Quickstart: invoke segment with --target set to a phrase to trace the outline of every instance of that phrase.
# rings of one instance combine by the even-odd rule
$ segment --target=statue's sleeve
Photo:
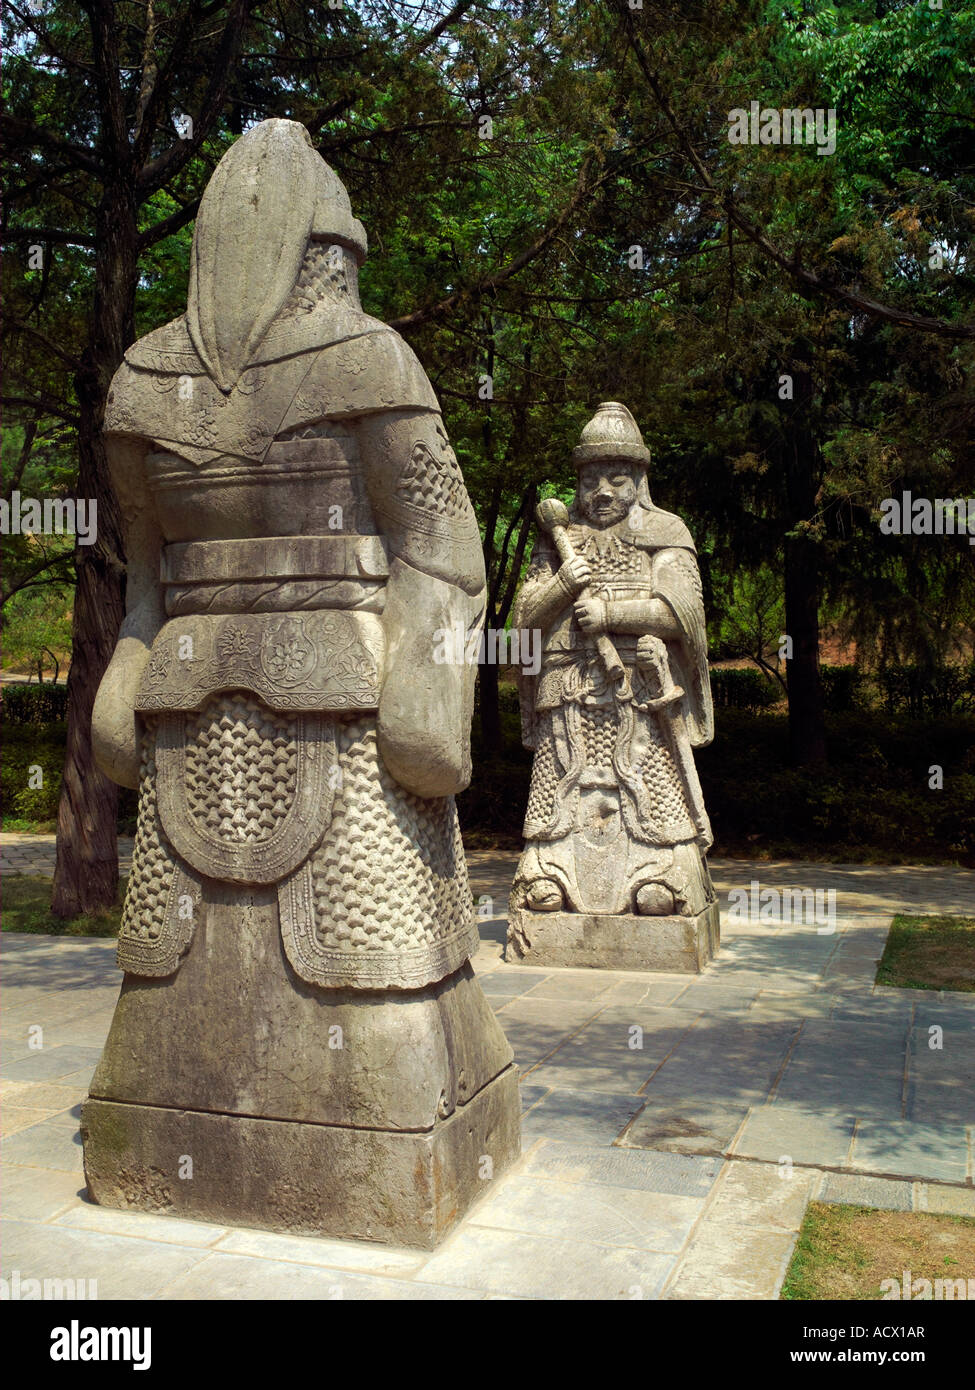
[[[120,506],[126,558],[126,615],[121,626],[115,650],[95,697],[92,720],[93,750],[98,765],[115,783],[135,789],[139,784],[140,730],[135,707],[136,694],[156,635],[164,620],[160,586],[160,559],[162,540],[156,511],[147,485],[144,460],[150,442],[133,435],[107,434],[105,441],[111,479]]]
[[[533,550],[523,585],[513,606],[512,623],[516,628],[547,630],[573,603],[577,592],[565,586],[560,578],[561,565],[554,549],[547,537],[540,537]]]
[[[400,784],[423,798],[450,795],[465,789],[471,777],[470,738],[479,633],[484,619],[486,591],[484,562],[478,526],[456,457],[438,412],[412,409],[390,410],[361,418],[357,430],[367,489],[377,523],[387,542],[390,564],[383,621],[386,640],[386,660],[378,716],[378,747],[388,769]]]
[[[653,559],[652,578],[655,596],[666,604],[673,616],[679,635],[677,642],[667,644],[678,648],[682,680],[688,693],[687,710],[688,735],[693,746],[702,746],[711,742],[714,730],[712,698],[707,657],[707,635],[700,574],[693,550],[675,547],[668,547],[658,551]]]
[[[547,536],[539,536],[534,547],[522,586],[515,599],[512,609],[512,627],[521,630],[539,630],[543,635],[574,599],[558,578],[560,562]],[[539,677],[521,665],[516,672],[523,745],[530,750],[538,749],[538,718],[536,706]]]

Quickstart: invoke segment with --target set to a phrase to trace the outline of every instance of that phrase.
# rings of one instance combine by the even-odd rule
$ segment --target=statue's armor
[[[135,702],[144,724],[139,816],[132,870],[119,939],[119,964],[132,973],[162,977],[176,971],[215,882],[276,886],[283,942],[290,964],[302,979],[320,986],[418,988],[459,968],[477,946],[476,925],[453,799],[416,797],[393,780],[378,754],[376,717],[383,677],[388,548],[365,488],[354,420],[386,410],[439,412],[435,396],[414,354],[393,331],[349,305],[309,314],[284,311],[233,390],[225,395],[206,373],[181,318],[131,347],[110,394],[106,429],[153,441],[144,466],[165,541],[160,574],[167,620],[156,636]],[[438,554],[478,533],[455,458],[440,460],[418,445],[381,518],[409,526],[404,552],[415,546],[435,571]],[[247,426],[258,392],[266,433]]]
[[[514,881],[513,900],[518,906],[530,881],[547,877],[557,883],[575,910],[627,912],[637,890],[645,883],[660,882],[672,892],[677,912],[695,913],[713,896],[703,857],[712,837],[683,725],[686,719],[697,735],[707,677],[699,578],[692,540],[680,518],[653,508],[639,513],[643,524],[635,530],[628,520],[601,531],[585,524],[575,512],[566,533],[573,552],[587,561],[591,575],[587,591],[613,605],[665,598],[686,637],[660,646],[672,682],[686,692],[676,730],[674,709],[659,713],[660,679],[637,662],[638,631],[609,631],[633,698],[621,703],[590,638],[578,627],[569,598],[544,634],[540,675],[521,681],[523,724],[535,753],[524,831],[527,847]],[[549,537],[543,533],[535,547],[516,614],[518,625],[529,625],[533,594],[551,584],[561,564]],[[621,874],[613,878],[587,871],[620,835],[629,843]]]

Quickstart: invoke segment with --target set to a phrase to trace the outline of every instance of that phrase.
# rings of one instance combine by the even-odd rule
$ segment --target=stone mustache
[[[552,500],[539,505],[539,537],[513,613],[513,626],[543,630],[543,661],[538,677],[520,676],[524,743],[535,752],[524,832],[526,843],[511,893],[508,959],[544,965],[699,971],[718,947],[718,910],[705,856],[712,838],[692,750],[712,740],[713,718],[701,584],[693,541],[681,519],[652,505],[645,473],[650,454],[627,407],[609,401],[600,405],[574,452],[579,485],[572,509]]]
[[[98,761],[116,782],[139,789],[138,828],[117,953],[125,977],[110,1034],[82,1115],[86,1178],[95,1201],[237,1224],[432,1246],[519,1151],[517,1079],[510,1049],[471,972],[478,934],[453,796],[469,782],[474,668],[434,662],[435,631],[458,624],[475,639],[484,615],[485,581],[478,526],[431,387],[416,357],[395,332],[361,311],[356,281],[367,243],[344,188],[297,123],[271,119],[244,134],[221,160],[199,206],[186,314],[133,344],[111,386],[104,435],[127,530],[127,616],[96,702],[92,730]]]

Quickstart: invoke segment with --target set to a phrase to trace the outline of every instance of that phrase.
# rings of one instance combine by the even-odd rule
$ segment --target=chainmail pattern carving
[[[334,252],[329,244],[313,241],[307,249],[298,279],[281,313],[281,317],[303,315],[311,312],[323,301],[349,300],[349,288],[345,266],[345,257],[348,253],[338,246]]]
[[[120,943],[125,939],[147,942],[156,942],[164,930],[167,902],[175,874],[173,854],[164,837],[156,806],[155,720],[149,717],[142,742],[140,768],[140,791],[136,832],[130,873],[121,918],[119,937]]]
[[[413,446],[409,462],[401,475],[396,494],[398,499],[420,509],[454,520],[465,518],[470,514],[470,504],[459,465],[452,450],[447,449],[445,457],[437,459],[425,442],[417,441]]]
[[[257,843],[270,839],[285,818],[294,799],[299,752],[290,718],[275,714],[254,697],[241,693],[211,698],[200,712],[187,715],[186,743],[187,802],[191,817],[208,833],[227,844]]]
[[[436,945],[445,938],[474,925],[474,912],[455,807],[452,798],[422,799],[404,790],[389,776],[378,754],[375,721],[361,720],[338,726],[340,778],[329,832],[311,859],[316,935],[324,950],[350,952],[391,951]]]
[[[647,788],[652,819],[657,826],[664,826],[673,831],[679,827],[685,835],[693,835],[693,824],[689,815],[681,779],[672,754],[661,730],[659,718],[651,717],[646,723],[646,730],[651,739],[641,767],[642,776]]]
[[[537,827],[547,825],[553,816],[555,807],[555,792],[560,776],[556,763],[553,727],[553,715],[550,710],[539,715],[539,735],[537,749],[533,763],[528,803],[525,820],[525,836],[531,838]]]
[[[583,707],[580,711],[580,720],[585,749],[586,766],[608,768],[612,766],[612,760],[618,737],[619,727],[615,705]]]

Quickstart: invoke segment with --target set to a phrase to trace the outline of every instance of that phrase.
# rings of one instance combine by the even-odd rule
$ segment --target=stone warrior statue
[[[681,519],[652,505],[645,476],[650,454],[627,407],[611,401],[600,406],[572,455],[580,473],[574,506],[544,501],[539,508],[540,535],[512,617],[515,627],[543,630],[542,667],[538,677],[520,677],[524,742],[535,754],[524,833],[527,844],[517,869],[510,902],[509,957],[530,963],[627,969],[699,970],[718,946],[718,911],[705,857],[712,839],[692,751],[713,738],[713,720],[701,586],[693,541]]]
[[[102,1203],[282,1229],[432,1246],[519,1151],[517,1079],[510,1049],[470,969],[478,935],[453,796],[467,785],[474,667],[435,662],[435,633],[459,624],[476,642],[486,590],[477,523],[431,387],[416,357],[395,332],[361,312],[356,282],[367,239],[342,185],[296,122],[269,119],[242,136],[222,159],[202,199],[194,235],[187,313],[131,346],[112,384],[104,432],[127,529],[127,618],[97,699],[92,730],[99,762],[118,783],[139,788],[138,828],[117,953],[125,977],[111,1031],[83,1113],[86,1173],[91,1195]]]

